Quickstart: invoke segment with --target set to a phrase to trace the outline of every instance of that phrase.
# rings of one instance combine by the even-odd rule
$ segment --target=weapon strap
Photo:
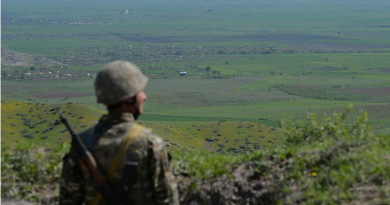
[[[137,139],[138,135],[142,132],[143,128],[142,126],[137,124],[138,123],[134,123],[133,125],[127,133],[122,143],[121,144],[119,149],[115,156],[115,157],[109,168],[108,173],[108,179],[110,179],[115,172],[117,167],[119,163],[122,159],[124,153],[131,144]],[[91,205],[97,205],[100,201],[102,197],[100,192],[98,192],[94,197],[91,203]],[[131,188],[131,185],[127,186]]]

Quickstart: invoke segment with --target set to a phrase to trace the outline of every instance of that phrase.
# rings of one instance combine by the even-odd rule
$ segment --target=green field
[[[355,104],[354,116],[367,110],[376,131],[387,132],[390,125],[389,113],[390,93],[390,45],[388,38],[390,32],[388,22],[390,16],[386,9],[390,3],[384,0],[368,1],[304,0],[286,1],[226,1],[186,2],[173,0],[161,2],[147,1],[118,1],[114,4],[100,0],[74,2],[41,0],[33,3],[26,0],[4,0],[2,4],[2,48],[19,52],[13,55],[2,55],[2,97],[19,100],[54,105],[64,103],[79,103],[105,111],[104,106],[96,104],[93,87],[93,78],[104,63],[119,59],[134,61],[151,80],[146,90],[148,97],[145,116],[140,119],[157,123],[181,121],[188,122],[217,122],[224,120],[235,122],[245,121],[278,127],[278,121],[285,116],[302,121],[309,110],[321,117],[328,116],[350,104]],[[28,66],[18,66],[18,62],[28,61],[21,54],[31,55]],[[57,61],[59,65],[44,62],[41,56]],[[129,9],[129,15],[120,15],[123,9]],[[178,71],[186,71],[188,76],[180,77]],[[31,72],[33,76],[24,76],[25,72]],[[64,78],[65,74],[71,74],[73,78]]]

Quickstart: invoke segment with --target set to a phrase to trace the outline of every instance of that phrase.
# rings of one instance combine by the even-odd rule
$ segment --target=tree
[[[271,75],[274,75],[275,73],[274,69],[273,71],[272,69],[270,72]]]
[[[280,76],[284,73],[282,71],[279,72]]]
[[[205,69],[208,73],[211,69],[210,65],[209,67],[208,65]]]

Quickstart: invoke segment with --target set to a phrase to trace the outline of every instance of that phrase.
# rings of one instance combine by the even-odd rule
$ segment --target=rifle
[[[106,203],[106,204],[119,205],[120,205],[120,203],[115,193],[102,173],[98,167],[96,162],[93,156],[92,155],[85,146],[81,139],[80,138],[73,130],[70,126],[66,118],[60,113],[60,121],[66,126],[72,137],[72,147],[74,147],[84,163],[89,172],[92,176],[97,185],[97,187],[100,191],[103,198]]]

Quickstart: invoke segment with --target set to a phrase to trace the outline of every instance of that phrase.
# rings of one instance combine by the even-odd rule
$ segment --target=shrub
[[[2,198],[25,200],[37,204],[59,204],[56,201],[58,196],[58,192],[57,188],[62,167],[62,156],[69,147],[66,143],[60,146],[51,146],[51,148],[46,148],[38,147],[33,144],[18,145],[17,147],[11,147],[2,144],[1,160],[2,162],[1,170],[2,174],[1,193]]]
[[[261,149],[265,145],[259,142],[253,144],[254,151],[248,146],[241,145],[239,149],[231,147],[226,149],[227,153],[223,153],[222,144],[218,150],[221,154],[202,151],[190,152],[172,148],[174,172],[180,180],[179,187],[183,204],[189,204],[186,200],[198,196],[201,204],[244,204],[248,201],[252,204],[390,204],[390,166],[389,162],[390,150],[390,136],[376,135],[372,133],[367,114],[363,113],[352,125],[345,125],[344,120],[353,107],[349,107],[345,112],[332,115],[333,117],[318,121],[315,115],[309,113],[307,122],[296,123],[290,119],[283,119],[281,123],[284,139],[284,145]],[[22,199],[37,204],[58,204],[58,184],[62,166],[61,160],[64,153],[68,151],[70,144],[63,144],[46,148],[38,147],[30,144],[22,146],[10,147],[2,144],[1,160],[2,164],[1,169],[2,173],[1,194],[2,198]],[[210,199],[216,199],[215,203],[208,203]],[[231,194],[242,197],[233,199]]]
[[[314,114],[309,113],[307,122],[296,123],[290,119],[284,119],[281,123],[285,141],[285,146],[257,150],[252,153],[229,155],[202,155],[194,160],[184,161],[178,161],[174,163],[184,163],[187,169],[183,171],[193,178],[189,181],[196,181],[190,189],[183,190],[182,198],[188,198],[199,195],[199,204],[207,204],[209,198],[219,199],[212,204],[244,204],[249,201],[254,204],[390,204],[390,165],[387,160],[390,155],[390,136],[379,136],[372,133],[367,114],[363,113],[352,125],[345,125],[344,120],[353,107],[349,107],[345,112],[339,113],[318,122]],[[230,194],[227,190],[235,190],[233,194],[242,197],[238,202],[226,197]],[[226,152],[235,153],[240,152],[235,148],[228,148]],[[250,147],[240,146],[240,150],[251,151]],[[217,162],[221,163],[223,160],[223,165],[212,166],[208,164]],[[223,176],[238,177],[230,181]],[[260,144],[254,144],[254,149],[260,149]],[[220,189],[218,185],[223,184],[224,189]]]
[[[22,136],[29,139],[33,139],[35,137],[31,134],[26,134]]]

